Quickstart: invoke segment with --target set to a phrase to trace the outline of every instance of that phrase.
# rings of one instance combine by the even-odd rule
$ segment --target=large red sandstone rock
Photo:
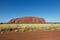
[[[11,23],[45,23],[45,22],[44,18],[32,17],[24,17],[20,18],[12,19],[8,22]]]

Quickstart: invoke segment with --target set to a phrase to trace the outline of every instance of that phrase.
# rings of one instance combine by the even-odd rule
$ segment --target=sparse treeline
[[[4,22],[0,22],[0,24],[46,24],[44,23],[32,23],[34,22],[30,23],[27,22],[23,23],[11,23],[7,22],[3,23]]]
[[[60,22],[52,22],[40,23],[11,23],[5,22],[7,23],[0,22],[0,24],[60,24]]]
[[[10,23],[5,23],[1,22],[0,24],[8,24]]]

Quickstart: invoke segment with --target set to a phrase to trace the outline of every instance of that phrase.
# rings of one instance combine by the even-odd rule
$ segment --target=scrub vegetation
[[[60,30],[60,24],[0,24],[0,32],[6,32],[10,31],[21,32],[30,31],[28,32],[33,31],[35,31],[40,30],[45,31],[49,30],[47,31],[53,30],[51,31],[56,30]]]

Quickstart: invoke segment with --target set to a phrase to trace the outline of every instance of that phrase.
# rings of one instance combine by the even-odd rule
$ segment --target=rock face
[[[45,22],[44,18],[32,17],[24,17],[20,18],[12,19],[8,22],[11,23],[45,23]]]

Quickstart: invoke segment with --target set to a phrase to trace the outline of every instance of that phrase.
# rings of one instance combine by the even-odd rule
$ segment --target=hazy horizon
[[[43,18],[47,21],[45,22],[60,22],[60,0],[0,0],[0,22],[7,22],[11,19],[13,18],[17,18],[27,16],[33,16]]]

